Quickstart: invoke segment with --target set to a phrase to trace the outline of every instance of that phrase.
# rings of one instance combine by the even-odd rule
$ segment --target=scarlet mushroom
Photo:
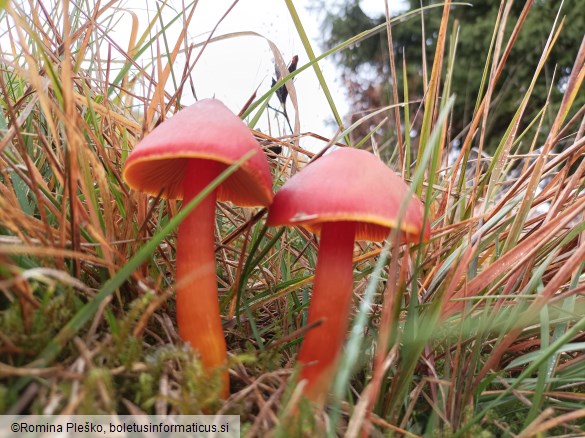
[[[215,207],[216,200],[232,202],[241,206],[268,206],[272,201],[272,179],[267,160],[260,146],[244,123],[217,99],[206,99],[182,110],[158,126],[135,147],[125,164],[123,175],[128,184],[134,189],[171,199],[183,199],[184,205],[194,198],[227,167],[251,151],[257,152],[236,170],[221,186],[198,204],[179,226],[177,238],[176,263],[176,306],[179,335],[199,352],[204,367],[209,371],[225,365],[227,353],[218,300],[214,244]],[[229,377],[226,369],[222,374],[222,397],[229,395]]]
[[[420,200],[414,196],[409,202],[402,221],[398,223],[399,208],[408,191],[406,183],[379,159],[369,152],[350,148],[342,148],[320,158],[287,181],[276,195],[269,211],[267,222],[269,226],[288,225],[299,225],[320,236],[318,258],[307,324],[322,323],[306,333],[297,361],[303,365],[299,379],[306,379],[305,396],[317,403],[324,403],[346,334],[353,289],[353,276],[352,259],[355,240],[383,241],[389,234],[391,228],[400,227],[402,242],[419,242],[422,233],[424,239],[430,238],[430,228],[428,220],[423,228],[424,209]]]

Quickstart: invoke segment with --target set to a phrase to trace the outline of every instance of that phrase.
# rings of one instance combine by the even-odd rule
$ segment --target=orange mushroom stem
[[[200,202],[197,206],[180,224],[177,239],[176,268],[176,302],[178,327],[181,338],[188,342],[200,353],[203,365],[206,369],[211,370],[226,366],[226,345],[220,315],[215,264],[215,246],[214,236],[216,191],[213,191]],[[219,175],[221,171],[219,163],[207,160],[191,159],[188,163],[183,182],[184,204],[188,203]],[[221,374],[222,384],[222,397],[229,397],[229,376],[227,370],[222,370]]]
[[[346,335],[352,298],[353,284],[353,274],[352,261],[355,232],[355,222],[331,222],[323,225],[322,229],[312,298],[309,310],[308,324],[321,321],[320,325],[306,334],[297,360],[303,366],[299,378],[307,380],[305,395],[316,402],[323,403],[329,387],[334,376],[337,361]]]
[[[380,241],[385,239],[392,228],[400,227],[401,241],[417,243],[422,236],[425,241],[430,237],[430,224],[424,221],[424,207],[417,197],[410,199],[404,217],[398,218],[400,207],[409,190],[405,182],[378,158],[368,152],[351,148],[342,148],[320,158],[289,179],[277,193],[270,208],[267,222],[268,226],[291,225],[303,227],[309,231],[321,235],[321,239],[312,299],[309,309],[309,323],[322,323],[306,333],[298,359],[303,366],[299,377],[306,381],[305,395],[314,402],[322,404],[326,399],[344,341],[347,329],[352,295],[352,252],[354,239]]]
[[[221,394],[225,399],[229,394],[229,376],[226,367],[226,343],[224,338],[219,310],[215,265],[214,241],[215,201],[229,201],[241,206],[268,206],[272,201],[272,179],[268,162],[261,147],[245,124],[217,99],[204,99],[180,111],[159,125],[136,146],[126,161],[123,175],[128,184],[136,190],[170,199],[183,199],[185,204],[194,198],[228,166],[253,152],[252,156],[245,162],[214,191],[198,204],[179,226],[177,241],[177,314],[179,335],[199,352],[204,367],[210,374],[213,370],[224,367],[221,373],[222,385]]]

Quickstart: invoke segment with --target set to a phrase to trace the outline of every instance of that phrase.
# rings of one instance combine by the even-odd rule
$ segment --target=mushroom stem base
[[[348,326],[348,318],[352,300],[353,274],[352,262],[355,230],[355,222],[331,222],[322,225],[321,237],[313,292],[309,308],[308,323],[322,323],[308,332],[303,342],[298,359],[303,368],[300,374],[300,379],[306,379],[305,395],[314,402],[322,404],[325,400],[334,374],[339,355],[345,339]]]
[[[181,223],[178,230],[176,264],[176,304],[179,335],[199,352],[204,368],[210,372],[226,365],[226,344],[220,317],[215,264],[215,247],[214,237],[216,192],[214,191],[202,200],[197,206]],[[216,162],[193,159],[189,162],[183,183],[184,204],[188,203],[219,175],[221,169]],[[225,399],[229,394],[229,377],[226,369],[221,373],[222,387],[221,394]]]

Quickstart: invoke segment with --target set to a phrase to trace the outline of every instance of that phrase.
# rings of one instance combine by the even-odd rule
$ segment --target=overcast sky
[[[245,36],[214,43],[208,46],[193,71],[192,77],[196,87],[197,98],[216,97],[225,102],[234,112],[238,112],[256,88],[260,85],[259,96],[269,88],[274,69],[274,58],[267,42],[262,38]],[[299,55],[299,65],[306,63],[308,59],[284,0],[240,0],[219,26],[215,35],[244,31],[255,31],[274,42],[287,63],[294,55]],[[331,112],[313,70],[309,69],[295,77],[295,87],[298,95],[301,132],[314,132],[328,137],[334,134],[336,128],[326,121],[332,121]],[[204,41],[212,29],[233,3],[233,0],[199,0],[189,31],[190,41],[197,42]],[[318,56],[322,51],[319,45],[320,31],[319,18],[305,8],[313,2],[309,0],[295,0],[294,4],[313,46],[314,51]],[[339,74],[331,61],[323,60],[320,65],[339,111],[344,116],[348,109],[343,89],[338,80]],[[114,38],[126,47],[130,26],[130,20],[115,27]],[[365,13],[379,14],[384,12],[384,0],[361,1]],[[144,9],[131,9],[141,16],[141,25],[145,26],[148,20]],[[268,122],[265,118],[258,126],[265,132],[268,128]],[[169,31],[169,44],[175,42],[177,33]],[[182,71],[181,58],[179,59],[175,70],[180,77]],[[390,9],[399,7],[400,1],[390,1]],[[149,5],[152,11],[156,4],[151,0],[142,4]],[[170,10],[163,18],[169,21],[173,15]],[[170,4],[177,6],[182,3],[178,0],[170,0]],[[128,1],[127,8],[133,8],[136,3]],[[277,105],[277,100],[273,99],[272,104]]]

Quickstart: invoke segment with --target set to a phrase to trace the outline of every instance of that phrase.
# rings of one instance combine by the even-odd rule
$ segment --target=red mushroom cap
[[[408,191],[406,183],[377,157],[366,151],[350,148],[341,148],[326,155],[314,162],[295,175],[278,191],[271,206],[267,222],[269,226],[286,225],[300,225],[319,235],[323,222],[356,221],[356,240],[383,241],[388,235],[391,228],[397,227],[398,214],[402,202]],[[425,241],[430,238],[430,227],[428,219],[423,231],[424,207],[419,199],[413,195],[400,225],[402,242],[418,243],[421,233]]]
[[[159,125],[136,146],[126,161],[123,175],[128,184],[134,189],[158,196],[162,192],[163,197],[171,199],[183,199],[183,179],[189,159],[212,160],[223,164],[227,167],[251,150],[258,151],[248,160],[218,188],[217,200],[230,201],[242,206],[268,206],[272,200],[272,179],[268,163],[262,149],[251,133],[248,127],[222,103],[215,99],[204,99],[178,112],[172,117]]]

